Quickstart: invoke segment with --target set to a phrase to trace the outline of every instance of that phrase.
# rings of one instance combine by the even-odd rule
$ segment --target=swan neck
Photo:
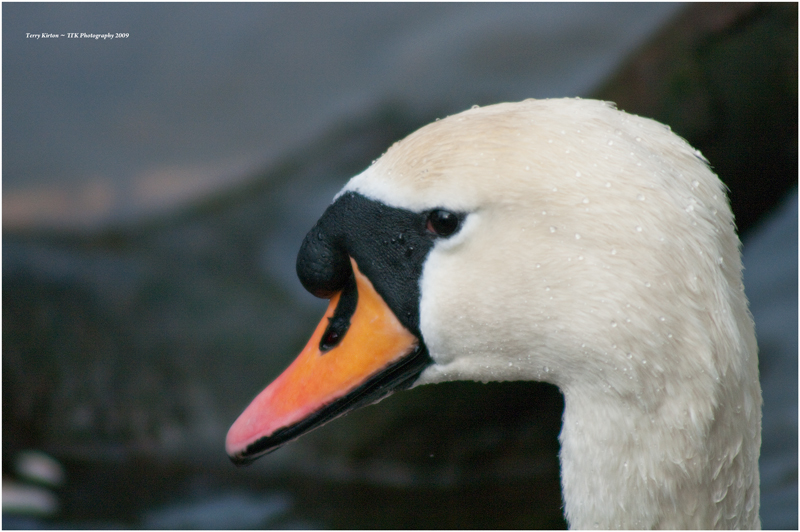
[[[610,528],[761,528],[758,513],[758,444],[741,435],[746,432],[740,419],[721,408],[711,405],[706,409],[677,395],[657,405],[642,403],[634,397],[616,396],[582,387],[576,390],[563,389],[565,400],[560,454],[565,512],[571,528],[585,529]]]

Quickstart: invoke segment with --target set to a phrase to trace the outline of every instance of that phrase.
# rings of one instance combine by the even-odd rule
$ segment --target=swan
[[[330,301],[327,311],[298,358],[246,408],[227,434],[226,449],[234,463],[243,464],[356,407],[373,403],[395,391],[419,385],[454,380],[500,381],[537,380],[558,385],[565,402],[559,454],[565,517],[571,528],[760,528],[758,462],[761,434],[761,399],[754,328],[742,282],[740,248],[724,187],[701,154],[660,123],[616,110],[612,103],[581,99],[547,99],[476,107],[427,125],[391,147],[381,158],[347,183],[303,241],[297,260],[297,272],[306,290]]]

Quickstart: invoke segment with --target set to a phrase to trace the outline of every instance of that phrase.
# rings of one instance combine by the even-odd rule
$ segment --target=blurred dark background
[[[245,469],[235,469],[224,454],[224,433],[243,408],[300,351],[326,305],[305,293],[294,275],[294,260],[302,238],[341,186],[395,141],[435,119],[478,105],[536,97],[582,96],[613,100],[621,109],[665,122],[704,153],[727,185],[744,245],[745,284],[758,330],[764,406],[762,460],[762,517],[764,528],[797,528],[797,4],[3,4],[3,527],[21,528],[563,528],[557,458],[562,400],[557,388],[537,383],[449,383],[407,391],[325,426]],[[67,32],[129,34],[112,40],[66,37]],[[59,38],[29,38],[46,31]]]

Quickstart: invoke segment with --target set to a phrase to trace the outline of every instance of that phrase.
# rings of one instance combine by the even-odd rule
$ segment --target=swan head
[[[617,111],[604,102],[577,99],[530,101],[473,109],[431,124],[395,145],[369,169],[351,180],[339,197],[350,192],[411,212],[424,213],[444,209],[460,216],[458,232],[437,238],[425,258],[420,277],[420,332],[434,362],[416,383],[461,379],[478,380],[541,379],[566,388],[573,383],[591,387],[606,370],[604,386],[635,389],[645,381],[629,378],[641,370],[630,366],[632,358],[666,372],[676,362],[667,358],[684,346],[666,347],[671,343],[706,341],[719,347],[739,344],[736,310],[743,308],[738,241],[724,188],[702,155],[660,123]],[[720,308],[721,337],[691,339],[682,329],[687,313],[719,291],[727,298],[732,290],[733,308]],[[713,371],[737,360],[689,360],[688,372]],[[698,329],[715,330],[710,322]],[[709,321],[700,311],[696,319]]]
[[[699,440],[711,430],[716,406],[723,400],[723,381],[745,382],[756,372],[754,337],[742,285],[739,243],[723,186],[700,153],[659,123],[615,110],[612,105],[588,99],[532,100],[475,108],[429,124],[393,146],[369,168],[350,180],[306,238],[298,255],[297,270],[303,285],[317,296],[331,298],[329,309],[302,354],[238,419],[228,434],[227,449],[234,462],[246,462],[355,407],[374,402],[396,390],[446,380],[542,380],[558,385],[571,405],[594,404],[600,398],[624,401],[652,419],[655,412],[670,430],[681,426]],[[759,399],[750,393],[749,411],[756,411]]]

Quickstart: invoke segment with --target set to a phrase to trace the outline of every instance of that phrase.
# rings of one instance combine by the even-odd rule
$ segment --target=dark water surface
[[[423,387],[387,400],[388,405],[365,408],[322,428],[307,439],[316,442],[312,455],[298,459],[289,445],[245,468],[236,468],[223,457],[221,444],[217,460],[193,460],[191,455],[169,460],[127,453],[63,460],[68,482],[57,491],[63,511],[56,518],[33,521],[4,516],[4,528],[227,528],[441,529],[456,528],[565,528],[562,515],[557,454],[562,398],[556,387],[528,382],[479,384],[458,382]],[[286,469],[276,469],[273,464],[287,457],[293,461]]]
[[[557,480],[540,483],[513,481],[484,482],[451,487],[419,486],[411,488],[376,485],[368,482],[340,482],[302,476],[249,478],[246,484],[240,472],[215,472],[148,461],[137,461],[100,467],[96,462],[65,463],[74,480],[71,487],[61,493],[65,510],[58,520],[39,522],[42,527],[69,528],[254,529],[261,528],[287,529],[306,528],[341,529],[449,529],[564,528]]]

